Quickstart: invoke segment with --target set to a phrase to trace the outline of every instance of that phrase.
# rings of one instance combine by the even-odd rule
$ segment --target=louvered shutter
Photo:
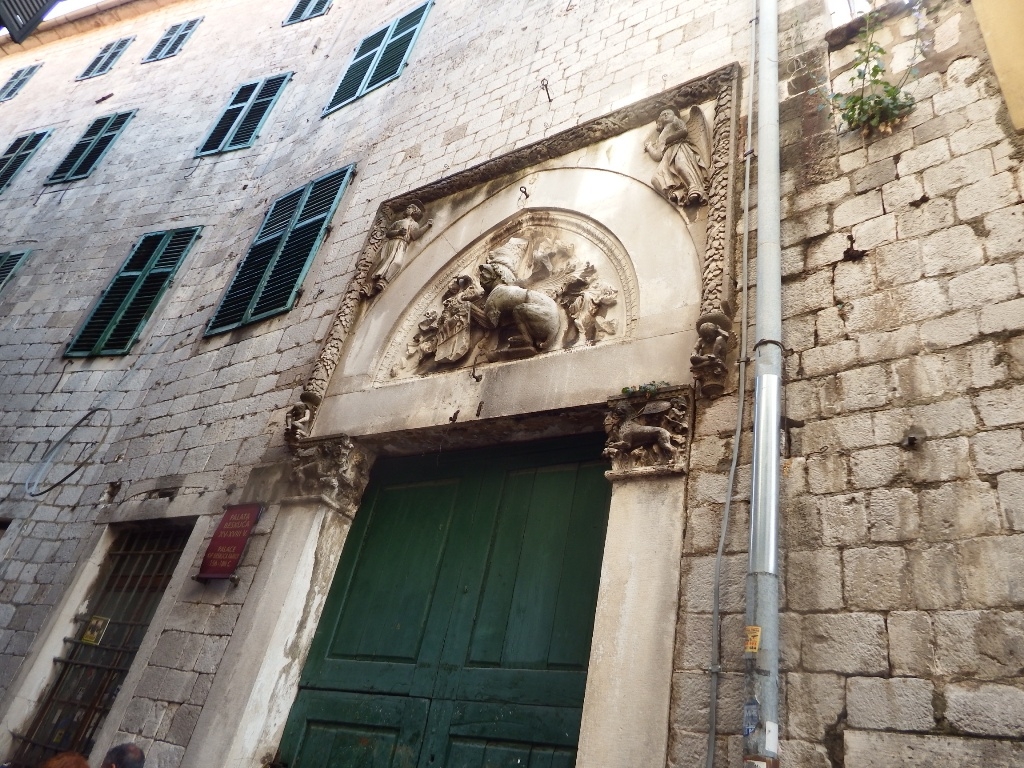
[[[18,252],[6,252],[0,253],[0,290],[4,287],[17,268],[22,263],[29,253],[29,251],[20,251]]]
[[[250,146],[255,139],[259,130],[290,77],[292,73],[286,73],[258,81],[244,84],[238,88],[224,111],[215,123],[214,127],[197,152],[197,155],[210,154]]]
[[[285,22],[282,23],[286,25],[309,19],[324,14],[330,4],[330,0],[298,0]]]
[[[324,112],[325,115],[373,89],[395,78],[399,75],[423,24],[431,3],[426,3],[393,22],[386,28],[364,39]]]
[[[0,102],[8,100],[16,96],[24,85],[39,68],[42,64],[36,64],[21,69],[15,72],[0,91]]]
[[[246,110],[244,116],[240,119],[232,137],[225,145],[225,150],[240,148],[248,146],[254,141],[257,133],[287,80],[290,76],[285,74],[267,78],[262,84],[251,103]]]
[[[66,356],[113,355],[127,354],[152,312],[201,228],[191,227],[144,235],[133,250],[126,262],[104,293],[79,333],[67,348]]]
[[[46,138],[50,135],[49,130],[25,135],[18,138],[11,144],[0,158],[0,194],[4,191],[15,176],[30,158]]]
[[[109,71],[130,43],[134,40],[134,36],[117,40],[104,46],[96,57],[76,80],[80,80],[104,74]]]
[[[187,21],[183,24],[174,38],[167,47],[162,56],[163,59],[177,54],[191,35],[202,19],[198,18]]]
[[[300,189],[292,191],[274,202],[208,326],[206,335],[211,335],[287,311],[294,303],[298,289],[321,242],[327,225],[353,172],[350,166],[320,178]]]
[[[167,30],[150,53],[144,60],[146,62],[157,60],[164,57],[165,51],[178,33],[183,24],[176,24]]]
[[[59,0],[0,0],[0,21],[7,29],[13,41],[21,44],[34,30],[47,13],[56,5]]]
[[[134,114],[133,111],[105,116],[94,121],[83,136],[61,162],[45,183],[49,184],[85,178],[91,173]]]
[[[398,76],[407,58],[427,11],[427,5],[423,5],[401,18],[394,26],[379,58],[367,83],[365,90],[370,90]]]
[[[169,28],[160,39],[156,45],[143,61],[150,62],[167,58],[176,55],[203,18],[198,18],[176,24]]]

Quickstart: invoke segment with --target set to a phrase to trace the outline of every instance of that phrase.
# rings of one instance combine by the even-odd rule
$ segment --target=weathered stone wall
[[[320,114],[359,40],[413,5],[409,2],[337,3],[325,17],[282,28],[293,0],[257,3],[234,0],[137,1],[61,26],[51,26],[21,46],[2,44],[1,76],[39,60],[45,64],[15,99],[0,106],[0,137],[7,142],[30,129],[54,128],[54,134],[3,194],[3,248],[32,247],[34,253],[0,295],[0,489],[4,499],[0,514],[14,520],[4,539],[10,550],[0,572],[0,701],[5,709],[28,673],[25,663],[44,636],[68,634],[54,612],[107,522],[200,516],[196,537],[208,536],[222,505],[238,499],[254,467],[287,459],[282,437],[285,412],[307,377],[380,202],[747,57],[749,11],[744,4],[717,0],[505,4],[482,13],[478,3],[456,0],[434,6],[402,77],[322,120]],[[170,595],[166,622],[154,626],[114,712],[122,736],[134,735],[161,766],[179,765],[211,689],[237,693],[217,678],[249,648],[238,630],[248,609],[254,627],[267,598],[264,552],[280,552],[281,516],[275,507],[261,523],[240,574],[240,585],[202,588],[186,579]],[[334,217],[332,230],[305,280],[303,296],[290,314],[207,340],[201,332],[272,200],[321,173],[355,161],[358,173]],[[60,355],[140,234],[188,224],[205,227],[130,356],[68,361]],[[252,148],[197,160],[192,155],[238,83],[283,71],[295,72]],[[39,499],[27,498],[21,487],[47,447],[92,407],[109,408],[111,425],[96,462]],[[138,114],[89,179],[53,188],[41,183],[95,117],[137,107]],[[205,18],[178,57],[139,64],[169,25],[198,15]],[[105,43],[128,34],[137,38],[109,74],[79,83],[74,80]],[[59,476],[104,429],[81,431],[50,477]],[[189,575],[195,573],[205,542],[193,540]],[[798,8],[814,29],[817,1]]]
[[[834,131],[820,93],[809,90],[831,81],[837,90],[846,90],[856,41],[828,50],[819,39],[783,58],[784,265],[784,340],[787,352],[787,416],[793,420],[783,472],[782,756],[787,766],[1012,765],[1023,761],[1024,686],[1021,680],[1024,537],[1020,536],[1024,485],[1024,335],[1024,171],[1024,141],[1012,128],[968,3],[928,3],[924,57],[908,81],[918,105],[904,125],[881,137]],[[683,607],[677,643],[671,763],[678,766],[703,764],[707,724],[711,578],[735,416],[735,396],[700,412],[694,445],[682,587]],[[742,656],[749,448],[745,441],[722,584],[724,678],[719,703],[720,765],[739,765],[741,746]],[[903,12],[886,21],[878,36],[900,77],[914,45],[914,18]],[[914,451],[899,446],[910,426],[922,428],[928,439]],[[860,262],[843,260],[849,233],[867,254]]]

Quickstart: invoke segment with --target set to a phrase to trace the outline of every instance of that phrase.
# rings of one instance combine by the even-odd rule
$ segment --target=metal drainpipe
[[[747,699],[744,709],[744,768],[773,768],[778,765],[779,729],[779,619],[778,530],[782,380],[780,142],[778,79],[778,0],[761,0],[759,13],[757,185],[758,191],[757,283],[754,356],[755,387],[750,548],[746,590],[747,645],[745,650]]]

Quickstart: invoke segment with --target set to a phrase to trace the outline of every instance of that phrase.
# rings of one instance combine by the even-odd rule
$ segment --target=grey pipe
[[[778,675],[779,622],[778,539],[781,408],[782,400],[781,221],[780,132],[778,94],[778,0],[761,0],[759,13],[758,78],[758,212],[756,331],[754,353],[755,389],[750,551],[747,581],[747,612],[748,637],[760,635],[756,649],[748,649],[746,656],[747,703],[744,714],[744,754],[770,765],[777,765],[779,728]]]

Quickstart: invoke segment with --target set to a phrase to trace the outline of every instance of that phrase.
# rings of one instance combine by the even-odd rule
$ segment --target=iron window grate
[[[115,699],[177,565],[190,533],[188,528],[148,526],[144,529],[130,529],[120,532],[105,561],[89,604],[90,615],[76,617],[76,634],[67,640],[65,654],[55,660],[57,667],[55,678],[40,703],[25,733],[15,735],[16,747],[9,765],[13,768],[31,768],[57,753],[70,750],[89,755],[96,734]]]

